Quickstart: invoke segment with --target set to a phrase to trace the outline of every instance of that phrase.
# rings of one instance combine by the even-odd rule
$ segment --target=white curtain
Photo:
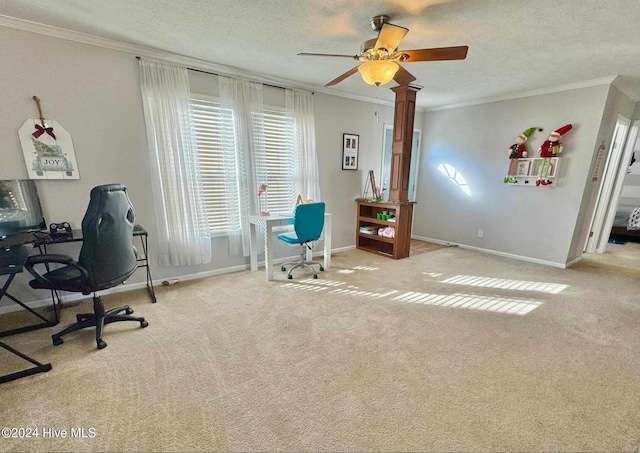
[[[294,119],[294,153],[297,157],[296,190],[305,200],[310,199],[316,201],[321,201],[320,194],[318,164],[316,150],[316,143],[313,98],[312,93],[290,89],[286,89],[286,111],[288,116]]]
[[[238,222],[235,229],[229,235],[230,254],[248,256],[250,251],[249,226],[249,216],[254,215],[259,211],[257,190],[260,183],[266,182],[266,169],[260,157],[264,155],[263,97],[262,90],[262,84],[254,82],[219,76],[219,87],[221,107],[231,113],[233,117],[234,130],[225,130],[227,135],[224,140],[225,146],[234,146],[236,155],[237,169],[238,211]]]
[[[187,69],[162,62],[140,58],[141,89],[152,173],[152,190],[156,214],[160,263],[164,265],[182,266],[209,263],[211,259],[211,246],[210,231],[202,197],[194,130],[190,107],[190,93]]]

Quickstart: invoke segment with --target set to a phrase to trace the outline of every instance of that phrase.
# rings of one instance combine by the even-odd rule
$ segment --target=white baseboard
[[[413,235],[412,235],[411,239],[414,239],[433,243],[437,244],[451,247],[455,247],[459,245],[458,244],[431,238],[421,236]]]
[[[575,261],[568,264],[564,263],[560,263],[529,257],[502,252],[463,244],[453,243],[431,238],[420,236],[412,235],[412,239],[416,239],[434,243],[449,246],[457,246],[461,248],[509,258],[545,265],[558,268],[566,268],[575,262]]]
[[[569,261],[566,265],[567,268],[578,262],[582,260],[583,257],[581,255],[573,260]]]
[[[332,254],[356,249],[356,246],[354,245],[350,246],[348,246],[335,249],[332,249]],[[320,252],[319,255],[322,255],[322,252]],[[316,254],[313,255],[316,256]]]

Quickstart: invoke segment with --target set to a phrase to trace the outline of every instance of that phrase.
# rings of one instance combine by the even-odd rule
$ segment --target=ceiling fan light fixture
[[[395,61],[379,60],[365,62],[359,66],[358,69],[364,81],[369,84],[378,86],[383,85],[391,81],[399,69],[399,65]]]

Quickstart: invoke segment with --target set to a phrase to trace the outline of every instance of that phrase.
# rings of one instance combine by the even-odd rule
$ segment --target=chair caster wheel
[[[54,346],[58,346],[62,344],[63,344],[63,339],[59,337],[52,337],[52,342]]]
[[[292,275],[288,275],[287,277],[288,279],[292,279],[293,278]]]
[[[107,345],[106,341],[100,340],[97,343],[97,348],[100,349],[104,349]]]
[[[133,314],[134,312],[134,310],[128,307],[127,307],[125,311],[126,314],[129,315]]]
[[[324,267],[320,266],[319,269],[320,271],[324,271]]]
[[[143,321],[141,321],[140,324],[141,328],[145,328],[148,327],[149,323],[145,320]]]
[[[287,270],[286,269],[283,265],[281,268],[282,273],[283,272]]]
[[[315,279],[319,278],[318,277],[317,274],[314,274],[313,277]]]

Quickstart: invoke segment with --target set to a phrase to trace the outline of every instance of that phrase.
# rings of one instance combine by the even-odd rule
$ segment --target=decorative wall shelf
[[[535,187],[538,180],[541,167],[545,158],[521,158],[517,160],[516,175],[507,175],[504,182],[512,185],[529,186]],[[550,181],[546,184],[553,186],[557,185],[557,177],[559,168],[560,158],[558,157],[549,158],[550,162],[550,168],[548,174],[545,179],[545,181]],[[508,181],[510,177],[512,181]]]

